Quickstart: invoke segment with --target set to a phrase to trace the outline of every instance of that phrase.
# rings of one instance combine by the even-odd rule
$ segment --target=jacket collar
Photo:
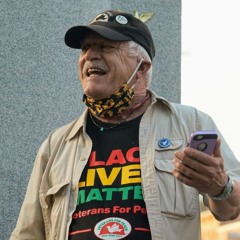
[[[66,138],[66,140],[70,140],[71,139],[81,130],[84,132],[86,132],[86,126],[88,113],[88,109],[85,109],[82,115],[77,120],[74,124],[73,128],[72,129]]]
[[[165,98],[158,96],[157,95],[154,91],[150,90],[148,90],[151,96],[151,105],[153,105],[157,103],[161,103],[164,106],[169,110],[170,110],[172,113],[173,109],[170,102],[165,99]]]
[[[84,132],[82,133],[86,133],[86,126],[88,113],[88,109],[85,109],[83,113],[80,117],[75,123],[72,129],[66,138],[66,140],[70,140],[71,139],[81,130]],[[159,102],[160,103],[162,103],[164,107],[165,107],[172,112],[172,108],[170,102],[168,102],[165,98],[157,96],[156,93],[150,90],[148,90],[151,96],[151,105],[153,105]]]

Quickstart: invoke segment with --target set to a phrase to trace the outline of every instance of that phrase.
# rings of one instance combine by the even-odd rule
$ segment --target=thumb
[[[220,151],[221,140],[219,139],[217,139],[214,150],[213,156],[216,157],[221,157],[221,149]]]

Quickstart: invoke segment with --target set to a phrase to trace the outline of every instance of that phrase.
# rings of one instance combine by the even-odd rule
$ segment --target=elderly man
[[[73,27],[66,32],[65,41],[69,47],[81,49],[78,65],[79,77],[83,91],[83,101],[87,107],[81,117],[73,122],[52,132],[42,145],[37,156],[26,195],[15,230],[10,239],[35,239],[80,240],[99,239],[178,240],[180,239],[193,240],[200,239],[200,217],[199,196],[203,195],[204,203],[218,220],[234,220],[240,213],[240,164],[236,159],[213,121],[208,115],[193,108],[169,102],[149,90],[152,68],[152,61],[155,55],[155,49],[151,34],[146,25],[128,13],[113,11],[107,11],[98,15],[89,25]],[[212,155],[188,147],[190,134],[198,130],[215,130],[219,136]]]

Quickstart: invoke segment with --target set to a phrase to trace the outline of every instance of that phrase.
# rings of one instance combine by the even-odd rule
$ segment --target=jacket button
[[[74,191],[76,190],[76,186],[72,186],[71,190]]]

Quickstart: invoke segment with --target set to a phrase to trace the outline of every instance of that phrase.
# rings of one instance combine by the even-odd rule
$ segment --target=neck
[[[118,115],[110,118],[104,118],[93,115],[95,117],[100,120],[107,123],[119,123],[131,120],[139,116],[145,112],[150,104],[151,100],[150,98],[150,94],[148,92],[144,92],[146,93],[140,95],[134,96],[133,100],[128,109],[125,110]]]

